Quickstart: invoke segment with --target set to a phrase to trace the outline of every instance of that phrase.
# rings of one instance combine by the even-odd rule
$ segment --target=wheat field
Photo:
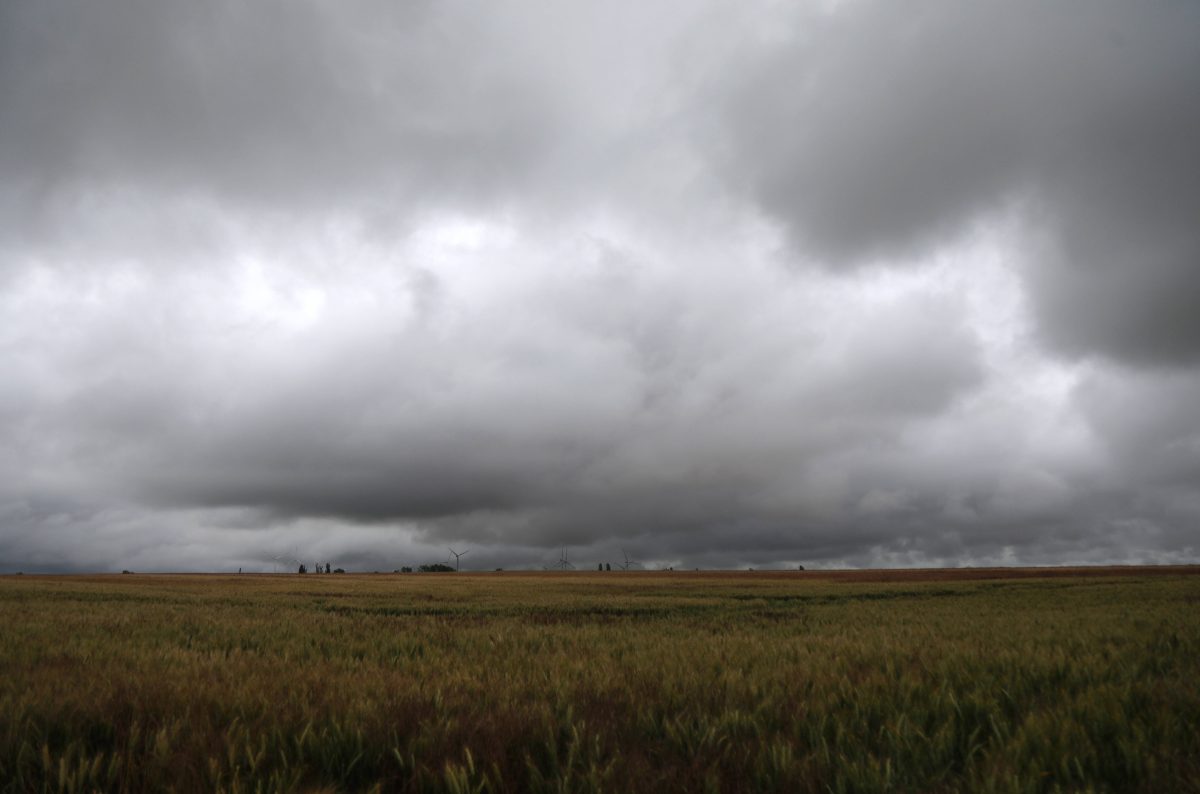
[[[4,576],[0,586],[0,791],[426,791],[430,792],[713,791],[865,792],[874,791],[1200,791],[1200,569],[1190,568],[1007,571],[297,575]]]

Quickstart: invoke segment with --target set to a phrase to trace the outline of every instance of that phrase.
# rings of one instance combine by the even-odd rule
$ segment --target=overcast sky
[[[9,0],[0,5],[0,570],[273,570],[279,557],[375,571],[441,560],[467,547],[464,568],[540,567],[567,553],[582,568],[631,555],[649,566],[726,567],[1194,562],[1200,559],[1200,4],[1179,0],[514,3],[278,0]]]

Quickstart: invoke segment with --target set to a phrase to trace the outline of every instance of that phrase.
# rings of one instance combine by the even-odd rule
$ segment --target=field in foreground
[[[1200,791],[1200,568],[1177,568],[882,575],[643,573],[568,574],[0,577],[0,791],[178,790],[619,791]]]

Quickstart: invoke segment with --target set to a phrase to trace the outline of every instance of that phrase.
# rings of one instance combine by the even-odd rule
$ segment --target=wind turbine
[[[274,565],[274,572],[279,574],[281,563],[286,571],[288,567],[296,568],[301,562],[295,555],[295,550],[275,555],[271,558]]]
[[[575,566],[568,561],[567,548],[564,546],[562,550],[560,558],[553,567],[559,570],[575,570]]]
[[[623,548],[622,551],[625,561],[623,564],[619,564],[623,571],[628,571],[631,567],[636,566],[640,567],[641,563],[631,559],[627,552]]]
[[[469,549],[461,553],[459,553],[452,549],[448,547],[450,553],[454,556],[456,565],[455,566],[456,573],[460,569],[459,562],[459,558],[469,553]]]

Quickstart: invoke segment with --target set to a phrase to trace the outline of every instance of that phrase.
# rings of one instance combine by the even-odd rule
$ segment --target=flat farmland
[[[0,577],[0,791],[835,791],[1200,791],[1200,567],[768,572],[17,576]]]

